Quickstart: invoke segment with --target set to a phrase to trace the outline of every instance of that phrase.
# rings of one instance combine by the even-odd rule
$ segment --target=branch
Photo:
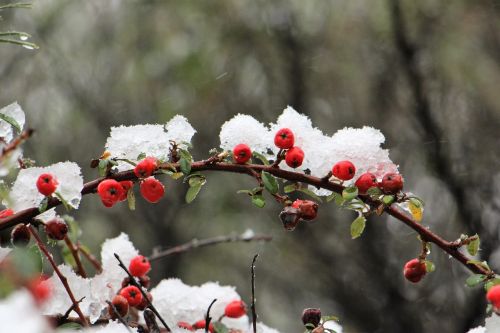
[[[191,172],[204,171],[216,171],[237,173],[250,175],[253,172],[260,172],[265,171],[276,177],[293,182],[299,182],[335,192],[341,194],[344,189],[342,185],[313,176],[304,174],[299,172],[289,171],[269,166],[253,164],[214,163],[208,159],[191,163]],[[470,259],[459,251],[453,243],[445,240],[433,232],[398,209],[394,204],[390,206],[385,206],[384,211],[417,232],[423,241],[433,243],[474,273],[491,276],[493,272],[478,264],[469,261]],[[0,231],[11,227],[21,223],[27,223],[40,213],[38,207],[33,207],[17,212],[16,214],[0,220]],[[104,178],[102,177],[86,183],[81,191],[82,195],[95,193],[98,185]],[[127,180],[138,180],[132,170],[115,173],[109,177],[118,181]],[[371,199],[368,195],[359,194],[359,198],[373,208],[379,207],[382,203],[380,201]],[[47,209],[61,205],[61,201],[56,198],[50,198]],[[170,169],[172,166],[180,172],[180,166],[178,162],[173,164],[162,165],[161,168]]]
[[[14,139],[8,144],[2,148],[2,150],[0,156],[0,161],[2,161],[5,157],[8,154],[14,150],[19,146],[26,140],[35,132],[31,129],[27,129],[22,132]]]
[[[96,257],[89,252],[78,243],[77,244],[77,248],[80,253],[93,265],[96,270],[96,271],[98,274],[102,273],[103,269],[101,264]]]
[[[132,333],[132,332],[127,324],[114,305],[108,300],[106,300],[106,302],[111,308],[118,319],[126,328],[128,332]]]
[[[211,321],[212,321],[212,317],[210,317],[210,311],[213,305],[217,300],[218,299],[213,299],[213,300],[210,304],[207,310],[205,318],[205,333],[209,333],[209,329]]]
[[[50,253],[44,244],[41,240],[36,230],[30,224],[29,228],[30,232],[35,239],[37,244],[40,249],[45,255],[49,261],[55,272],[59,278],[70,298],[74,308],[84,326],[89,326],[89,325],[79,306],[78,302],[75,298],[71,289],[67,281],[67,278],[61,273],[56,264]]]
[[[261,235],[245,236],[244,234],[238,235],[231,235],[219,236],[200,240],[194,239],[186,243],[161,251],[154,251],[148,258],[149,262],[156,260],[164,258],[170,255],[183,253],[197,248],[209,246],[218,244],[222,243],[239,242],[264,241],[271,241],[273,236],[265,235]]]
[[[83,266],[78,253],[78,247],[74,245],[68,235],[65,235],[65,236],[64,240],[72,255],[75,261],[77,268],[76,273],[81,276],[81,277],[86,278],[87,276],[86,272]]]
[[[251,268],[251,298],[252,296],[251,303],[252,316],[253,332],[256,333],[257,331],[256,325],[257,323],[257,316],[255,302],[255,264],[257,257],[258,259],[259,254],[255,254],[252,261]]]

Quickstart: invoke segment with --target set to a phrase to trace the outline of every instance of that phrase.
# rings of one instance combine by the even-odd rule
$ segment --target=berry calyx
[[[18,224],[11,232],[11,241],[14,246],[20,246],[24,247],[25,246],[29,243],[31,236],[30,232],[28,228],[25,224]]]
[[[206,325],[206,321],[204,320],[200,320],[193,324],[193,328],[198,329],[205,329]],[[213,324],[211,323],[210,323],[208,328],[209,330],[209,332],[214,333],[215,329]]]
[[[488,290],[486,297],[488,301],[492,304],[494,308],[499,309],[500,309],[500,285],[495,285]]]
[[[1,211],[0,212],[0,218],[5,218],[13,215],[14,213],[15,212],[11,209],[5,209]]]
[[[157,167],[157,162],[156,158],[152,157],[146,157],[135,166],[134,170],[134,174],[139,178],[146,178],[151,176],[156,169]]]
[[[403,188],[404,181],[401,175],[396,173],[389,173],[385,174],[380,185],[381,188],[384,193],[389,194],[395,194],[401,191]]]
[[[101,200],[105,207],[111,207],[120,200],[123,195],[123,188],[120,183],[113,179],[106,179],[99,183],[97,188],[97,192],[101,199]]]
[[[127,200],[127,196],[128,192],[133,186],[134,183],[131,181],[120,181],[119,183],[122,187],[123,190],[119,199],[119,201],[123,201]]]
[[[142,300],[136,307],[138,310],[142,311],[146,309],[152,301],[153,299],[152,294],[148,292],[146,292],[146,294],[147,298],[143,297]]]
[[[164,189],[164,185],[159,181],[153,177],[149,177],[140,182],[140,192],[143,197],[149,202],[153,203],[157,203],[163,196],[165,191]]]
[[[119,295],[123,296],[127,301],[130,306],[136,306],[140,304],[142,300],[143,297],[140,291],[136,286],[130,285],[120,290]]]
[[[304,158],[304,153],[302,149],[296,146],[294,146],[287,151],[285,157],[285,161],[288,166],[292,168],[296,168],[302,165]]]
[[[227,317],[232,318],[239,318],[245,315],[246,313],[246,304],[241,300],[234,300],[227,304],[224,311],[224,315]]]
[[[194,330],[193,326],[186,322],[180,321],[182,322],[178,322],[177,325],[180,328],[191,331],[195,331]]]
[[[238,164],[244,164],[249,161],[252,155],[252,152],[249,146],[245,144],[242,143],[237,145],[233,148],[233,155],[234,161]]]
[[[58,182],[52,174],[48,173],[45,173],[40,175],[36,183],[37,188],[40,193],[45,196],[49,196],[54,193],[58,185]]]
[[[131,260],[129,265],[129,269],[130,273],[134,276],[139,277],[143,276],[150,271],[151,267],[151,265],[147,258],[141,255],[138,255]]]
[[[406,263],[403,270],[405,278],[411,282],[416,283],[420,281],[425,275],[427,273],[425,263],[421,260],[417,258],[411,260]]]
[[[64,220],[57,218],[54,219],[49,221],[45,223],[45,231],[48,237],[55,240],[63,240],[68,232],[68,226]]]
[[[292,207],[297,209],[300,218],[306,220],[312,220],[316,218],[318,210],[318,205],[316,202],[309,200],[303,200],[297,199],[292,203]]]
[[[128,314],[129,308],[129,304],[126,298],[120,295],[115,295],[112,300],[112,304],[116,310],[116,313],[113,308],[113,307],[109,306],[108,308],[108,312],[109,314],[113,319],[118,318],[118,314],[120,317],[124,317]]]
[[[349,180],[353,178],[355,174],[356,170],[356,169],[353,163],[349,161],[345,160],[343,161],[338,162],[333,166],[332,170],[332,174],[337,178],[341,180]]]
[[[274,142],[277,147],[281,149],[289,149],[293,147],[294,143],[294,135],[292,131],[288,128],[283,128],[279,130],[278,130],[275,135]]]
[[[378,187],[378,184],[377,179],[375,175],[369,172],[365,172],[367,173],[364,173],[356,180],[355,185],[358,189],[359,193],[363,194],[367,192],[369,188],[376,187]]]
[[[41,276],[33,279],[28,282],[27,287],[33,296],[37,304],[40,305],[47,301],[51,297],[52,293],[52,288],[50,282],[46,280],[45,276]]]
[[[279,215],[285,229],[289,231],[293,231],[297,225],[301,220],[298,207],[297,209],[291,206],[285,206]]]
[[[316,327],[318,326],[321,320],[321,310],[317,308],[306,308],[308,309],[304,309],[302,316],[302,321],[304,325],[310,324]]]

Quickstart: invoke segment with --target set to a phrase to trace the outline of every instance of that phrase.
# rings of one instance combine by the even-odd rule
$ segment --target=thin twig
[[[132,333],[129,326],[127,324],[114,305],[108,300],[106,300],[106,302],[111,308],[118,319],[126,328],[128,332]]]
[[[26,140],[30,137],[31,137],[34,132],[35,131],[31,129],[27,129],[22,132],[8,144],[4,147],[3,146],[2,151],[0,157],[0,161],[8,154],[14,150],[18,147]]]
[[[143,315],[147,326],[149,331],[149,333],[160,333],[160,329],[157,324],[156,321],[154,313],[149,309],[145,309]]]
[[[63,322],[67,320],[70,314],[74,309],[74,305],[73,303],[63,315],[60,319],[61,322]],[[77,302],[78,304],[82,302],[85,298],[85,296],[84,296],[79,300]]]
[[[59,278],[65,289],[74,307],[75,312],[77,313],[83,325],[87,327],[89,325],[78,304],[78,302],[75,298],[73,293],[67,281],[67,278],[61,273],[56,264],[52,256],[40,238],[36,230],[30,224],[29,228],[30,232],[34,237],[39,248],[44,254],[47,258],[55,272]]]
[[[252,261],[251,270],[251,298],[252,296],[251,302],[252,320],[253,328],[253,332],[256,333],[257,331],[257,326],[256,328],[257,320],[256,306],[255,303],[256,303],[255,298],[255,264],[257,257],[258,259],[259,254],[255,254]]]
[[[218,299],[213,299],[213,300],[210,304],[207,310],[205,318],[205,333],[207,333],[209,332],[209,328],[212,318],[210,316],[210,311],[213,305],[217,300]]]
[[[96,270],[97,274],[102,273],[103,269],[101,264],[96,257],[84,248],[78,243],[77,244],[77,248],[80,253],[93,265]]]
[[[115,258],[119,261],[119,265],[127,274],[130,280],[130,283],[137,287],[140,291],[142,295],[146,300],[148,302],[148,306],[154,313],[162,323],[165,328],[170,332],[171,331],[169,327],[147,296],[146,292],[143,290],[142,286],[138,283],[124,264],[120,258],[118,254],[114,253]]]
[[[86,272],[82,264],[78,251],[78,247],[74,245],[70,238],[69,238],[67,234],[66,235],[64,239],[64,240],[72,255],[75,261],[77,269],[76,272],[79,275],[84,278],[88,277],[87,276]]]
[[[218,244],[222,243],[239,242],[264,241],[268,242],[272,240],[272,236],[268,235],[261,235],[245,236],[245,233],[240,235],[231,235],[219,236],[200,240],[194,239],[186,243],[161,251],[154,251],[148,258],[149,262],[156,260],[164,258],[170,255],[183,253],[197,248],[209,246]]]

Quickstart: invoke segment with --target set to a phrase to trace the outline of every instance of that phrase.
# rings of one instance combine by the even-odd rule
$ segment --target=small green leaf
[[[290,193],[296,191],[297,189],[297,184],[293,183],[295,184],[290,184],[285,186],[284,188],[284,192],[286,193]]]
[[[470,255],[473,256],[477,255],[480,245],[480,240],[478,235],[476,233],[475,237],[478,237],[470,242],[467,246],[467,250]]]
[[[382,193],[381,189],[378,187],[374,186],[369,188],[366,193],[370,196],[373,197],[378,197],[383,194]]]
[[[309,196],[315,200],[319,203],[322,203],[322,201],[321,197],[320,197],[313,192],[307,188],[298,188],[297,190]]]
[[[19,134],[22,130],[22,129],[17,121],[13,118],[5,114],[1,113],[0,114],[0,119],[8,123],[15,128],[15,129]]]
[[[476,274],[469,276],[466,281],[466,285],[469,287],[473,287],[479,284],[485,280],[486,276],[482,274]]]
[[[425,260],[424,263],[426,268],[426,272],[429,273],[430,273],[434,271],[435,271],[435,264],[432,262],[428,260]]]
[[[275,177],[273,176],[269,173],[265,171],[262,171],[261,176],[264,186],[271,194],[275,194],[278,193],[279,189],[279,185]]]
[[[64,245],[61,251],[62,256],[64,263],[74,268],[76,267],[76,263],[75,259],[72,254],[72,253],[68,247],[64,244]]]
[[[340,320],[337,316],[329,315],[325,316],[322,316],[321,319],[323,323],[330,321],[332,321],[339,322]]]
[[[358,193],[358,188],[354,186],[350,187],[346,187],[343,191],[342,194],[343,199],[347,201],[349,201],[357,197]]]
[[[170,174],[170,177],[175,180],[177,180],[183,177],[184,175],[184,173],[182,172],[178,172]]]
[[[37,245],[33,245],[29,247],[28,250],[34,261],[36,271],[42,273],[43,269],[43,256],[38,246]]]
[[[127,192],[127,201],[129,210],[134,211],[136,207],[136,201],[135,194],[132,187]]]
[[[143,152],[142,152],[137,156],[137,160],[139,161],[145,158],[146,156],[147,155]]]
[[[250,190],[239,190],[238,189],[237,194],[244,194],[253,195],[253,192]]]
[[[58,329],[75,330],[80,330],[82,327],[83,326],[77,323],[71,322],[67,322],[69,323],[65,323],[57,327]]]
[[[384,195],[382,199],[382,201],[384,204],[384,205],[388,206],[392,204],[395,200],[395,196],[393,195]]]
[[[28,248],[14,248],[9,254],[12,263],[16,273],[25,278],[30,278],[41,273],[43,265],[42,257],[37,245],[33,245]]]
[[[215,333],[229,333],[229,329],[223,324],[220,322],[213,322],[214,330],[215,328]]]
[[[365,228],[366,222],[366,218],[362,215],[361,215],[352,222],[350,230],[351,230],[351,235],[352,239],[356,239],[356,238],[360,237],[363,232]]]
[[[179,153],[181,157],[182,160],[182,158],[187,160],[191,162],[192,160],[192,156],[188,150],[184,149],[179,149]]]
[[[500,278],[494,278],[490,280],[484,285],[485,290],[487,291],[492,287],[500,284]]]
[[[98,172],[101,177],[102,177],[106,176],[109,160],[107,159],[102,159],[99,161],[98,168]]]
[[[39,205],[38,210],[39,208],[40,213],[42,213],[46,211],[48,206],[49,197],[45,197],[41,202]]]
[[[180,168],[183,174],[185,175],[189,175],[191,171],[191,162],[187,159],[183,157],[183,158],[180,159]]]
[[[309,332],[316,328],[312,323],[307,323],[306,322],[305,327],[308,331]]]
[[[200,175],[196,175],[193,177],[188,178],[188,183],[190,187],[194,186],[203,185],[206,183],[206,179],[204,176]]]
[[[56,192],[54,193],[58,199],[62,202],[64,207],[65,207],[66,211],[70,211],[72,208],[68,203],[62,196],[59,192]]]
[[[263,196],[258,194],[252,196],[252,202],[255,206],[259,208],[263,208],[265,205],[265,200]]]
[[[424,207],[424,201],[421,199],[417,197],[413,196],[411,197],[409,197],[409,201],[414,205],[418,207]]]
[[[270,165],[270,164],[267,158],[263,155],[257,152],[254,152],[252,153],[253,157],[254,157],[260,160],[263,164],[267,166]]]
[[[186,193],[185,199],[187,203],[191,203],[196,197],[200,191],[203,184],[202,183],[198,183],[194,185],[189,187],[188,191]]]
[[[491,270],[489,266],[486,261],[474,260],[469,260],[468,259],[467,264],[475,264],[480,266],[488,270]]]

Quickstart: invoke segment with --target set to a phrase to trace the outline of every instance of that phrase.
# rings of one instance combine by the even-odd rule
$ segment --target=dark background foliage
[[[320,129],[329,134],[345,126],[374,126],[386,134],[386,144],[406,180],[406,188],[426,200],[425,224],[448,239],[456,239],[462,233],[480,233],[483,243],[481,257],[500,271],[499,233],[500,183],[498,144],[500,137],[500,66],[500,2],[495,0],[415,1],[382,0],[206,1],[103,1],[38,0],[32,10],[17,10],[3,14],[1,30],[22,30],[30,32],[41,50],[31,51],[12,45],[0,45],[0,105],[18,101],[27,113],[28,124],[38,131],[26,146],[26,154],[42,165],[64,160],[76,161],[82,166],[86,181],[97,176],[88,166],[91,158],[100,156],[111,125],[165,122],[176,114],[184,114],[198,131],[194,139],[194,157],[204,158],[210,148],[218,146],[219,125],[237,113],[247,113],[264,122],[273,122],[287,104],[308,115]],[[484,319],[484,292],[463,287],[469,272],[434,247],[430,257],[438,268],[416,286],[404,281],[401,272],[404,262],[418,254],[420,244],[413,232],[391,218],[370,218],[364,235],[353,242],[348,235],[352,213],[339,211],[332,205],[321,205],[318,221],[313,225],[303,225],[291,233],[284,231],[277,217],[280,208],[269,200],[265,209],[256,209],[244,195],[234,195],[238,189],[253,187],[253,181],[242,176],[209,173],[207,185],[194,204],[184,204],[185,186],[166,179],[167,197],[154,206],[139,200],[136,212],[129,212],[125,205],[106,210],[96,197],[86,197],[75,216],[83,227],[83,241],[98,254],[102,240],[125,230],[142,253],[150,253],[154,246],[170,246],[192,239],[243,231],[248,228],[275,236],[273,243],[224,245],[194,251],[156,263],[153,273],[155,279],[178,276],[191,285],[210,280],[237,286],[238,292],[248,300],[250,295],[249,266],[254,253],[261,253],[257,270],[258,311],[262,320],[284,332],[301,332],[300,313],[304,307],[321,307],[324,313],[340,315],[345,332],[464,332]]]

